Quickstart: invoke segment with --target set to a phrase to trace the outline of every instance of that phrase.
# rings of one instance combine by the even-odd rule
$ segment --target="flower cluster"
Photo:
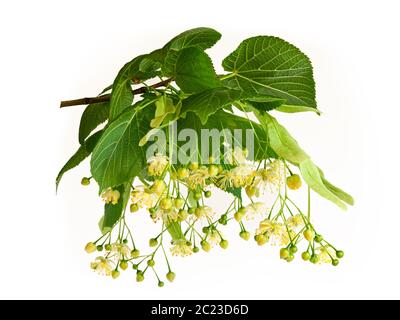
[[[303,243],[304,248],[301,254],[301,259],[315,263],[328,263],[337,266],[344,253],[334,247],[322,237],[311,222],[310,203],[310,192],[308,188],[308,209],[304,212],[290,199],[290,193],[301,188],[302,181],[299,175],[293,173],[286,162],[280,159],[270,159],[257,163],[247,162],[245,150],[236,149],[232,153],[232,157],[222,164],[215,164],[212,158],[207,164],[192,162],[185,166],[172,166],[166,156],[157,154],[148,161],[147,173],[152,178],[140,185],[133,186],[130,195],[129,212],[137,214],[148,213],[151,220],[160,225],[160,232],[149,239],[150,253],[142,254],[136,246],[133,237],[133,233],[126,222],[124,213],[115,227],[96,241],[88,243],[85,249],[88,253],[103,252],[103,256],[98,256],[91,264],[91,268],[100,274],[117,278],[120,274],[120,270],[126,270],[129,266],[136,271],[136,281],[141,282],[149,270],[153,270],[160,287],[165,285],[155,268],[157,257],[165,259],[167,267],[166,279],[172,281],[176,278],[168,259],[168,251],[174,256],[185,257],[203,250],[207,252],[218,246],[223,249],[228,249],[229,243],[220,229],[230,223],[236,223],[240,229],[239,236],[246,241],[253,235],[255,242],[260,246],[267,244],[280,247],[279,256],[288,262],[293,261]],[[212,196],[212,188],[217,188],[231,193],[233,197],[224,212],[216,212],[207,200]],[[108,189],[101,196],[106,203],[116,204],[121,199],[118,190]],[[256,221],[258,227],[252,231],[246,224]],[[274,199],[271,205],[266,205],[265,198]],[[242,190],[247,194],[246,200],[242,195]]]

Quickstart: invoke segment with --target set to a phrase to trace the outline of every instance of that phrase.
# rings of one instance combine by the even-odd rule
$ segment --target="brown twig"
[[[105,102],[110,100],[111,95],[110,94],[106,94],[96,97],[89,97],[72,100],[61,101],[60,106],[60,108],[68,107],[72,106],[81,105],[85,105],[94,103]],[[170,78],[150,86],[153,89],[168,85],[172,80],[171,78]],[[131,91],[133,95],[144,93],[146,92],[148,88],[146,87],[141,87]]]

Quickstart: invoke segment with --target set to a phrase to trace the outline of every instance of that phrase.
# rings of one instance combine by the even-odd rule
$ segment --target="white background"
[[[0,298],[118,298],[139,299],[252,298],[256,299],[305,298],[400,298],[399,253],[400,210],[398,206],[400,178],[398,173],[399,101],[399,1],[214,1],[65,1],[16,1],[0,3],[1,156],[0,161]],[[295,44],[311,58],[314,66],[318,104],[324,115],[280,115],[280,119],[326,172],[329,179],[354,195],[357,205],[344,213],[325,200],[314,197],[314,220],[324,234],[347,253],[339,268],[315,266],[298,261],[288,264],[278,260],[277,249],[237,240],[237,229],[224,231],[232,243],[228,252],[217,249],[209,254],[200,254],[186,259],[176,258],[173,263],[177,277],[174,283],[159,290],[153,278],[137,285],[133,272],[125,273],[116,281],[98,276],[88,269],[90,258],[83,252],[83,245],[98,236],[97,224],[102,208],[94,184],[86,189],[79,186],[80,178],[89,173],[87,163],[66,176],[56,197],[54,183],[58,170],[77,147],[77,133],[82,106],[59,110],[59,100],[93,95],[112,82],[120,67],[131,58],[159,47],[181,31],[198,26],[214,27],[224,35],[221,40],[210,52],[220,73],[220,61],[245,38],[257,35],[275,35]],[[142,228],[140,236],[145,240],[152,235]],[[138,226],[148,226],[138,217]]]

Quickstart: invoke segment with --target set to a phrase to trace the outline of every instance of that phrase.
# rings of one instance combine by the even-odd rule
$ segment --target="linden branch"
[[[104,94],[106,95],[102,95],[95,97],[89,97],[71,100],[61,101],[60,106],[60,108],[68,107],[72,106],[81,105],[85,105],[94,103],[105,102],[110,100],[111,94]],[[167,79],[150,86],[151,88],[155,89],[161,87],[166,86],[173,80],[170,78],[168,79]],[[148,89],[149,88],[144,86],[131,91],[133,95],[144,93],[148,90]]]

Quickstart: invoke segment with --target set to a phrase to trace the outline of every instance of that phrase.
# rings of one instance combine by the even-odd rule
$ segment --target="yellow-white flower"
[[[266,234],[266,235],[269,239],[270,244],[273,245],[277,245],[281,246],[288,245],[290,239],[285,225],[276,221],[267,219],[262,221],[261,220],[259,227],[256,232],[256,234]]]
[[[331,263],[332,262],[332,258],[334,258],[336,254],[334,249],[328,246],[322,246],[318,248],[315,251],[318,256],[319,260],[318,261],[319,264],[327,263]]]
[[[242,187],[244,187],[251,184],[253,179],[255,175],[255,170],[249,165],[243,164],[231,170],[231,176],[233,187],[237,188]]]
[[[256,203],[252,203],[245,207],[245,213],[244,218],[247,220],[252,220],[262,215],[266,212],[267,209],[265,204],[261,202],[254,202]]]
[[[286,221],[286,224],[290,230],[298,231],[302,229],[305,225],[303,217],[299,214],[294,216],[289,217]]]
[[[207,220],[212,218],[213,217],[215,213],[213,209],[211,207],[207,206],[202,206],[197,208],[196,208],[195,212],[195,216],[199,219],[203,219]]]
[[[161,154],[156,154],[155,156],[151,157],[148,161],[148,172],[150,176],[158,176],[162,175],[169,163],[168,157],[165,156]]]
[[[184,240],[180,240],[174,241],[173,245],[170,250],[173,256],[180,256],[184,257],[192,254],[193,251],[191,246],[188,245],[186,240],[182,239]]]
[[[108,203],[112,203],[114,205],[118,203],[120,197],[120,193],[118,190],[114,190],[111,188],[107,188],[101,195],[102,199],[108,204]]]
[[[161,219],[166,223],[168,223],[172,221],[177,221],[178,217],[178,210],[177,210],[174,208],[173,208],[166,210],[162,209],[159,207],[152,218],[153,218],[153,221],[156,222],[160,219]]]
[[[269,187],[271,192],[277,189],[278,189],[285,183],[285,179],[284,166],[283,162],[279,160],[275,160],[270,163],[268,168],[260,170],[258,173],[262,176],[262,181],[260,181],[260,187],[264,188]]]
[[[125,259],[129,259],[131,255],[131,250],[132,250],[127,244],[119,243],[113,243],[111,249],[112,247],[111,252],[113,258],[118,261],[118,260]]]
[[[94,262],[91,263],[91,268],[101,275],[110,276],[113,269],[113,267],[110,260],[106,259],[103,257],[97,257]]]
[[[244,164],[247,162],[248,150],[239,148],[240,147],[234,147],[232,151],[232,149],[230,149],[226,152],[224,157],[226,162],[233,165],[239,165]]]
[[[158,197],[156,194],[147,188],[143,186],[138,186],[134,188],[134,189],[131,193],[131,199],[132,203],[137,204],[140,208],[145,207],[149,208],[154,206],[157,201]]]
[[[192,189],[196,189],[197,186],[204,187],[206,184],[206,180],[210,177],[209,172],[207,167],[201,167],[192,171],[191,171],[189,176],[187,179],[187,183],[189,188]]]
[[[214,229],[210,231],[207,236],[207,242],[213,247],[221,242],[222,239],[220,234],[216,229],[215,231]]]

